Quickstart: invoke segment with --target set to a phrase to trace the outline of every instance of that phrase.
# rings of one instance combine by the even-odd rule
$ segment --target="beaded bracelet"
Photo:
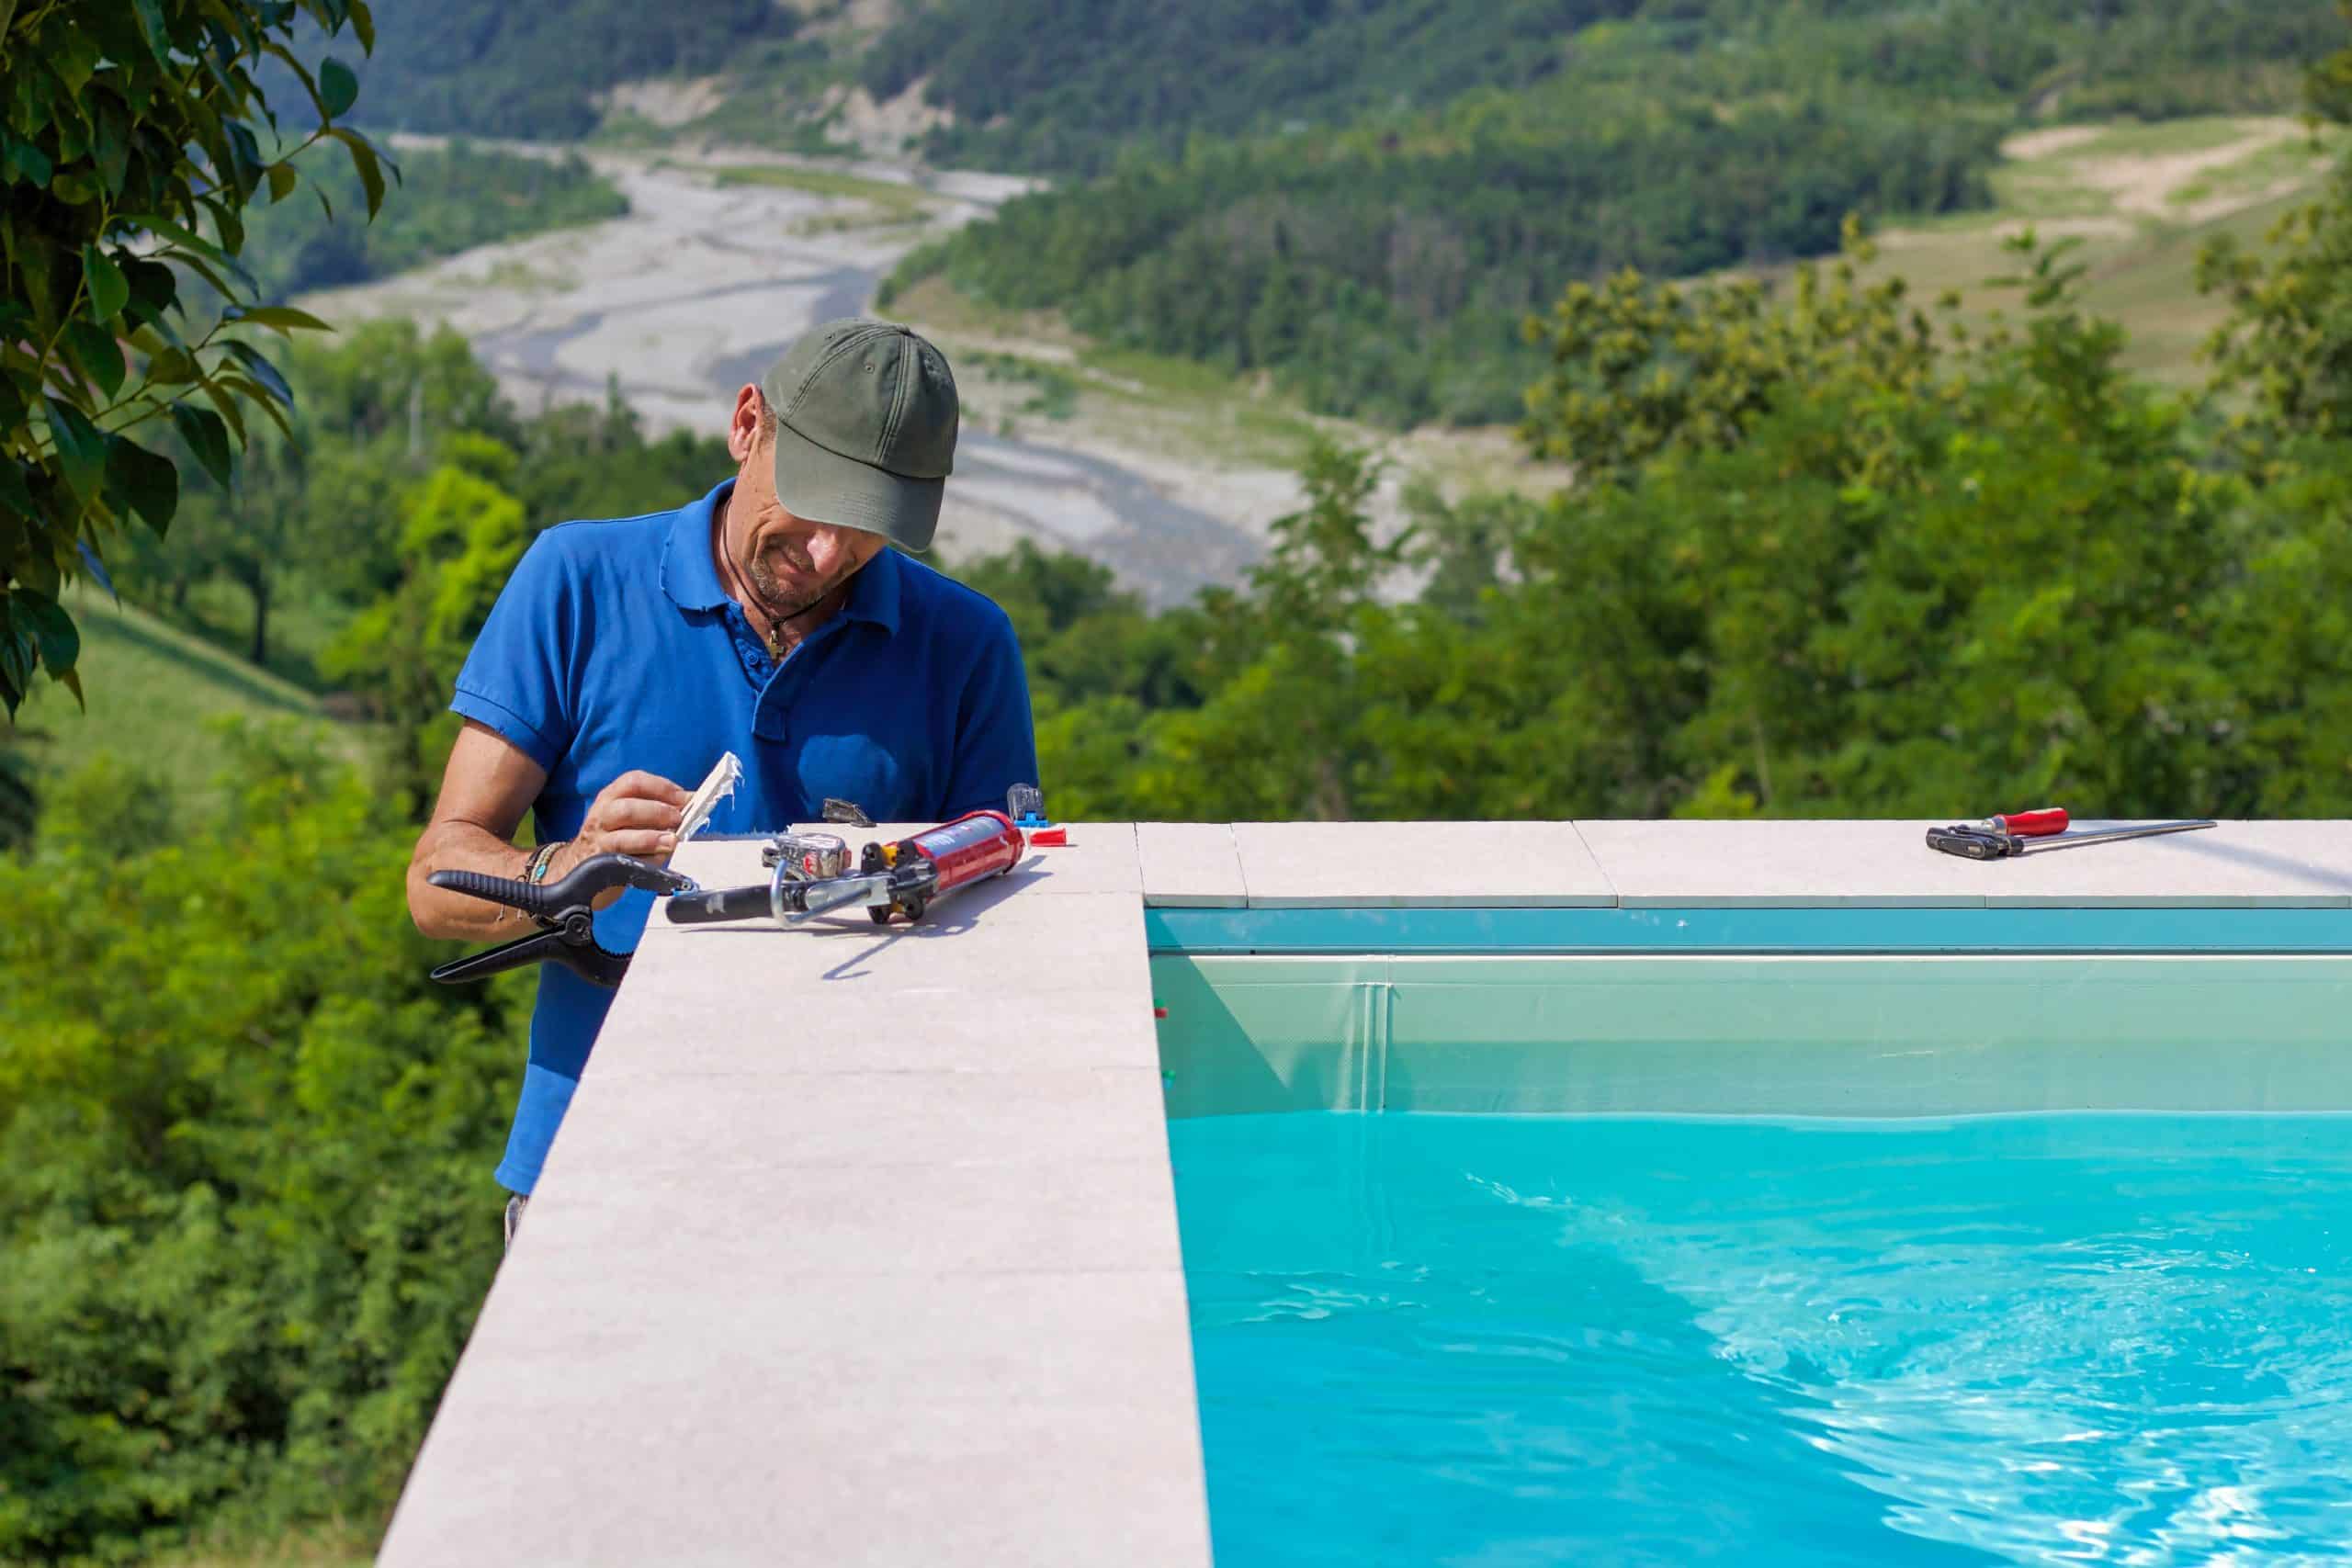
[[[527,865],[525,879],[529,884],[537,885],[543,882],[550,867],[556,852],[563,846],[564,840],[553,840],[537,847]]]

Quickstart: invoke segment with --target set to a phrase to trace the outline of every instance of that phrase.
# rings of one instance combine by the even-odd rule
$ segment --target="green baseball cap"
[[[911,551],[927,550],[934,535],[946,476],[950,473],[959,424],[958,394],[944,355],[932,344],[902,325],[854,317],[820,324],[793,343],[762,378],[761,393],[776,420],[774,479],[777,499],[800,518],[874,532]]]

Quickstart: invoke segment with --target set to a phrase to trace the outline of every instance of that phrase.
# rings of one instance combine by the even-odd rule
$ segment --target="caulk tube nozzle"
[[[674,895],[666,901],[669,920],[674,923],[711,923],[772,917],[771,887],[764,884],[718,890],[709,890]]]

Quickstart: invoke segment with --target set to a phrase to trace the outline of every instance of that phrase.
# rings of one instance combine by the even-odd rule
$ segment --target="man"
[[[1019,649],[1006,615],[989,601],[889,549],[926,550],[933,535],[958,428],[958,397],[944,355],[918,334],[877,321],[820,324],[790,346],[757,386],[740,389],[727,434],[736,476],[675,513],[560,525],[537,538],[504,587],[457,682],[452,709],[465,717],[431,821],[418,841],[406,886],[413,919],[427,937],[485,942],[518,934],[514,912],[428,885],[432,872],[458,868],[546,881],[605,851],[666,862],[692,786],[729,750],[743,761],[742,782],[709,821],[711,832],[746,832],[817,820],[827,796],[856,802],[878,820],[937,820],[1004,802],[1010,786],[1037,778],[1032,720]],[[543,965],[521,1096],[498,1180],[510,1190],[508,1239],[570,1101],[613,995],[555,965]],[[596,938],[611,951],[632,951],[651,908],[651,896],[632,891],[597,912]],[[539,849],[520,851],[512,841],[526,808],[533,811]]]

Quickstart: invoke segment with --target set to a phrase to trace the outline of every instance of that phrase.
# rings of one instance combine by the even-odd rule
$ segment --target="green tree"
[[[296,157],[322,139],[342,141],[359,171],[371,215],[383,197],[382,169],[371,143],[341,121],[357,94],[353,71],[329,56],[315,75],[288,48],[298,15],[307,15],[331,39],[348,27],[365,50],[372,45],[372,19],[365,0],[24,0],[0,10],[9,100],[0,128],[0,703],[13,715],[40,668],[73,685],[79,637],[57,593],[135,517],[160,532],[173,520],[180,485],[172,459],[132,435],[164,423],[223,488],[252,410],[278,418],[290,399],[282,377],[237,325],[280,330],[322,326],[299,310],[252,304],[255,286],[236,259],[244,241],[241,212],[264,191],[282,200],[297,186]],[[266,59],[282,63],[303,86],[318,123],[301,141],[284,140],[252,73]],[[186,280],[206,284],[222,303],[200,333]]]
[[[1751,279],[1689,287],[1655,284],[1629,269],[1599,285],[1569,285],[1545,321],[1530,321],[1527,332],[1546,347],[1552,368],[1528,392],[1523,437],[1533,455],[1574,463],[1584,484],[1611,483],[1663,452],[1728,450],[1793,389],[1828,378],[1857,375],[1889,389],[1916,389],[1935,368],[1939,344],[1931,321],[1910,303],[1907,285],[1898,276],[1865,287],[1859,272],[1877,257],[1856,220],[1846,219],[1843,253],[1826,267],[1811,263],[1797,267],[1792,299],[1782,305],[1763,284]]]
[[[0,859],[0,972],[9,977],[0,1037],[0,1561],[46,1562],[141,1560],[198,1529],[265,1540],[306,1519],[380,1520],[413,1455],[498,1259],[497,1224],[483,1176],[504,1132],[528,980],[455,992],[425,981],[434,955],[405,918],[401,880],[413,832],[360,777],[258,732],[249,737],[220,821],[191,833],[165,782],[105,763],[55,794],[31,853]]]
[[[1213,591],[1203,597],[1201,620],[1208,694],[1199,707],[1170,710],[1155,721],[1130,788],[1137,815],[1178,818],[1345,818],[1361,814],[1354,787],[1366,761],[1357,716],[1367,699],[1356,650],[1363,639],[1377,635],[1391,613],[1377,601],[1380,588],[1405,560],[1411,543],[1408,531],[1380,538],[1370,508],[1384,466],[1369,454],[1318,440],[1303,468],[1306,504],[1273,522],[1272,553],[1252,573],[1246,595]]]
[[[404,576],[399,589],[358,615],[322,660],[326,672],[367,694],[390,730],[386,781],[414,807],[430,800],[458,724],[447,710],[453,682],[492,605],[529,540],[524,503],[501,487],[516,469],[515,454],[486,437],[462,434],[447,444],[448,459],[412,491],[403,503],[400,537]]]

